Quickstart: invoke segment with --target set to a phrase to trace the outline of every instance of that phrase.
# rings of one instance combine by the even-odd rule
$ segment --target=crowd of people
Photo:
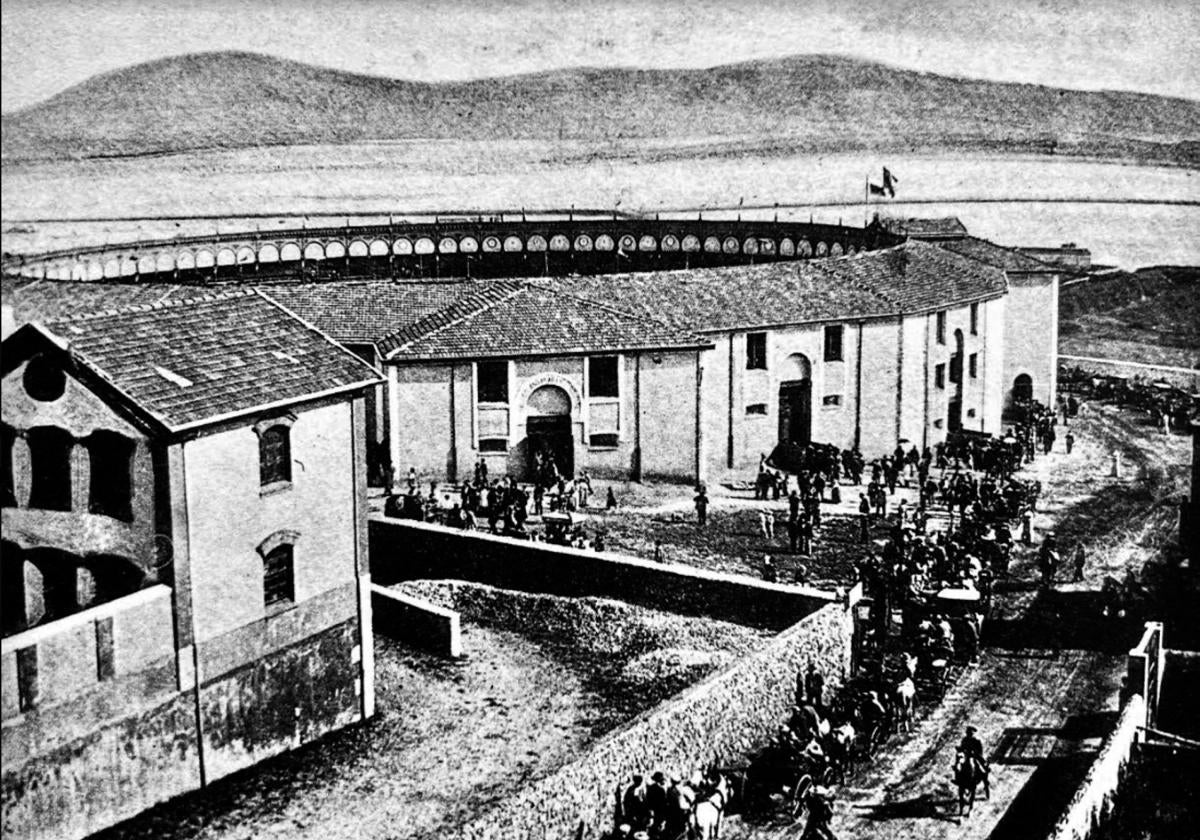
[[[1167,434],[1175,432],[1186,433],[1192,422],[1200,418],[1200,394],[1191,393],[1163,381],[1148,381],[1141,377],[1100,375],[1076,366],[1064,366],[1060,371],[1060,389],[1059,408],[1065,423],[1077,415],[1087,399],[1108,401],[1143,412],[1153,424]]]
[[[475,465],[473,477],[459,485],[443,485],[431,480],[427,494],[422,493],[420,480],[414,467],[410,469],[405,482],[405,492],[400,493],[393,478],[385,505],[385,513],[392,516],[437,523],[464,530],[486,529],[493,534],[604,551],[604,541],[602,533],[589,537],[567,514],[593,507],[595,491],[586,469],[573,477],[560,475],[551,460],[540,461],[534,482],[523,486],[511,475],[490,478],[486,461],[481,458]],[[603,506],[610,510],[618,507],[613,487],[608,487]],[[529,527],[530,517],[540,517],[543,527],[539,529]]]
[[[614,829],[609,836],[623,840],[677,840],[687,834],[690,818],[698,802],[713,803],[722,818],[727,808],[735,804],[743,813],[771,800],[773,792],[784,789],[797,814],[806,814],[804,837],[833,838],[829,825],[834,813],[834,795],[826,784],[834,768],[850,761],[850,745],[845,736],[846,725],[833,726],[825,702],[824,678],[812,662],[797,675],[796,706],[775,740],[743,769],[712,767],[683,774],[668,774],[656,769],[648,782],[638,773],[617,790]]]

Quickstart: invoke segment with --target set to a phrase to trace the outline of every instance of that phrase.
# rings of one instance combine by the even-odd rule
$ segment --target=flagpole
[[[869,183],[870,177],[868,174],[864,180],[864,227],[866,227],[868,223],[869,209]]]

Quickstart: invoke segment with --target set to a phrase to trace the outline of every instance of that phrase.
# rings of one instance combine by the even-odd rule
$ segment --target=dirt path
[[[1067,801],[1115,719],[1126,651],[1136,640],[1137,622],[1107,623],[1099,615],[1096,596],[1104,575],[1139,567],[1156,554],[1154,531],[1169,526],[1171,510],[1162,503],[1186,461],[1187,439],[1161,437],[1133,416],[1098,405],[1076,424],[1077,445],[1070,457],[1062,451],[1064,434],[1059,434],[1059,452],[1038,459],[1025,473],[1042,481],[1047,501],[1034,522],[1038,537],[1054,529],[1071,548],[1081,538],[1090,549],[1085,581],[1039,594],[1033,583],[1032,550],[1013,563],[1014,579],[998,586],[997,609],[984,638],[985,649],[978,666],[967,670],[937,708],[908,735],[896,736],[869,766],[838,790],[833,832],[838,838],[1023,838],[1043,836]],[[970,816],[959,819],[950,773],[956,745],[968,723],[977,727],[992,765],[991,798],[976,803]],[[803,824],[784,827],[746,826],[733,817],[727,838],[798,838]],[[1112,449],[1121,449],[1126,473],[1120,480],[1109,476]],[[1147,469],[1154,479],[1141,480]]]

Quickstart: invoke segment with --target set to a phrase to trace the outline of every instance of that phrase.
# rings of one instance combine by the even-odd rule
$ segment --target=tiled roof
[[[678,329],[695,332],[731,330],[763,326],[839,319],[854,316],[868,317],[892,314],[896,306],[869,287],[825,273],[816,262],[787,261],[761,265],[616,275],[558,278],[548,282],[554,287],[593,300],[602,300],[627,311],[663,320]]]
[[[930,218],[889,218],[881,217],[880,221],[886,229],[894,233],[914,238],[954,238],[966,236],[968,232],[964,224],[956,217]]]
[[[935,243],[940,247],[1007,271],[1036,273],[1041,272],[1048,273],[1057,272],[1059,269],[1013,248],[1008,248],[977,237],[965,237],[957,240],[951,240]]]
[[[680,330],[659,320],[634,314],[541,285],[526,283],[496,282],[381,343],[381,349],[391,358],[417,360],[533,355],[573,355],[606,350],[698,348],[712,345],[690,331]]]
[[[127,396],[138,407],[171,431],[272,406],[281,406],[320,394],[373,383],[379,379],[373,370],[315,328],[287,312],[263,294],[249,289],[219,295],[145,306],[110,314],[80,316],[50,323],[44,329],[69,345],[72,352],[85,364]]]
[[[547,281],[554,287],[595,300],[603,300],[628,311],[663,319],[678,329],[702,333],[817,322],[895,316],[1003,294],[1007,288],[1003,273],[925,243],[910,241],[892,248],[819,261],[790,261],[730,268],[566,278]]]
[[[459,299],[478,290],[480,283],[457,281],[396,282],[384,280],[380,281],[348,281],[292,284],[261,287],[268,295],[339,341],[354,344],[371,344],[452,304]]]
[[[902,245],[861,255],[850,259],[831,260],[821,263],[821,268],[832,274],[847,274],[855,282],[869,286],[895,304],[900,313],[912,314],[945,308],[1004,294],[1007,290],[1007,283],[1003,272],[972,259],[944,250],[937,244],[911,240]]]
[[[43,322],[82,315],[115,311],[134,306],[162,303],[170,300],[194,297],[205,293],[196,287],[173,284],[67,281],[36,279],[5,286],[4,302],[12,306],[15,322],[22,323],[35,320]]]

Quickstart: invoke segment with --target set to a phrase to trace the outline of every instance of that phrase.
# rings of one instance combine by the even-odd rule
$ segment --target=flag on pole
[[[880,185],[869,183],[868,186],[869,195],[878,196],[886,196],[890,198],[895,198],[895,186],[899,181],[887,167],[883,167],[882,176],[883,183]]]
[[[894,184],[898,183],[898,180],[887,167],[883,167],[883,189],[888,193],[889,197],[895,197],[895,193]]]

